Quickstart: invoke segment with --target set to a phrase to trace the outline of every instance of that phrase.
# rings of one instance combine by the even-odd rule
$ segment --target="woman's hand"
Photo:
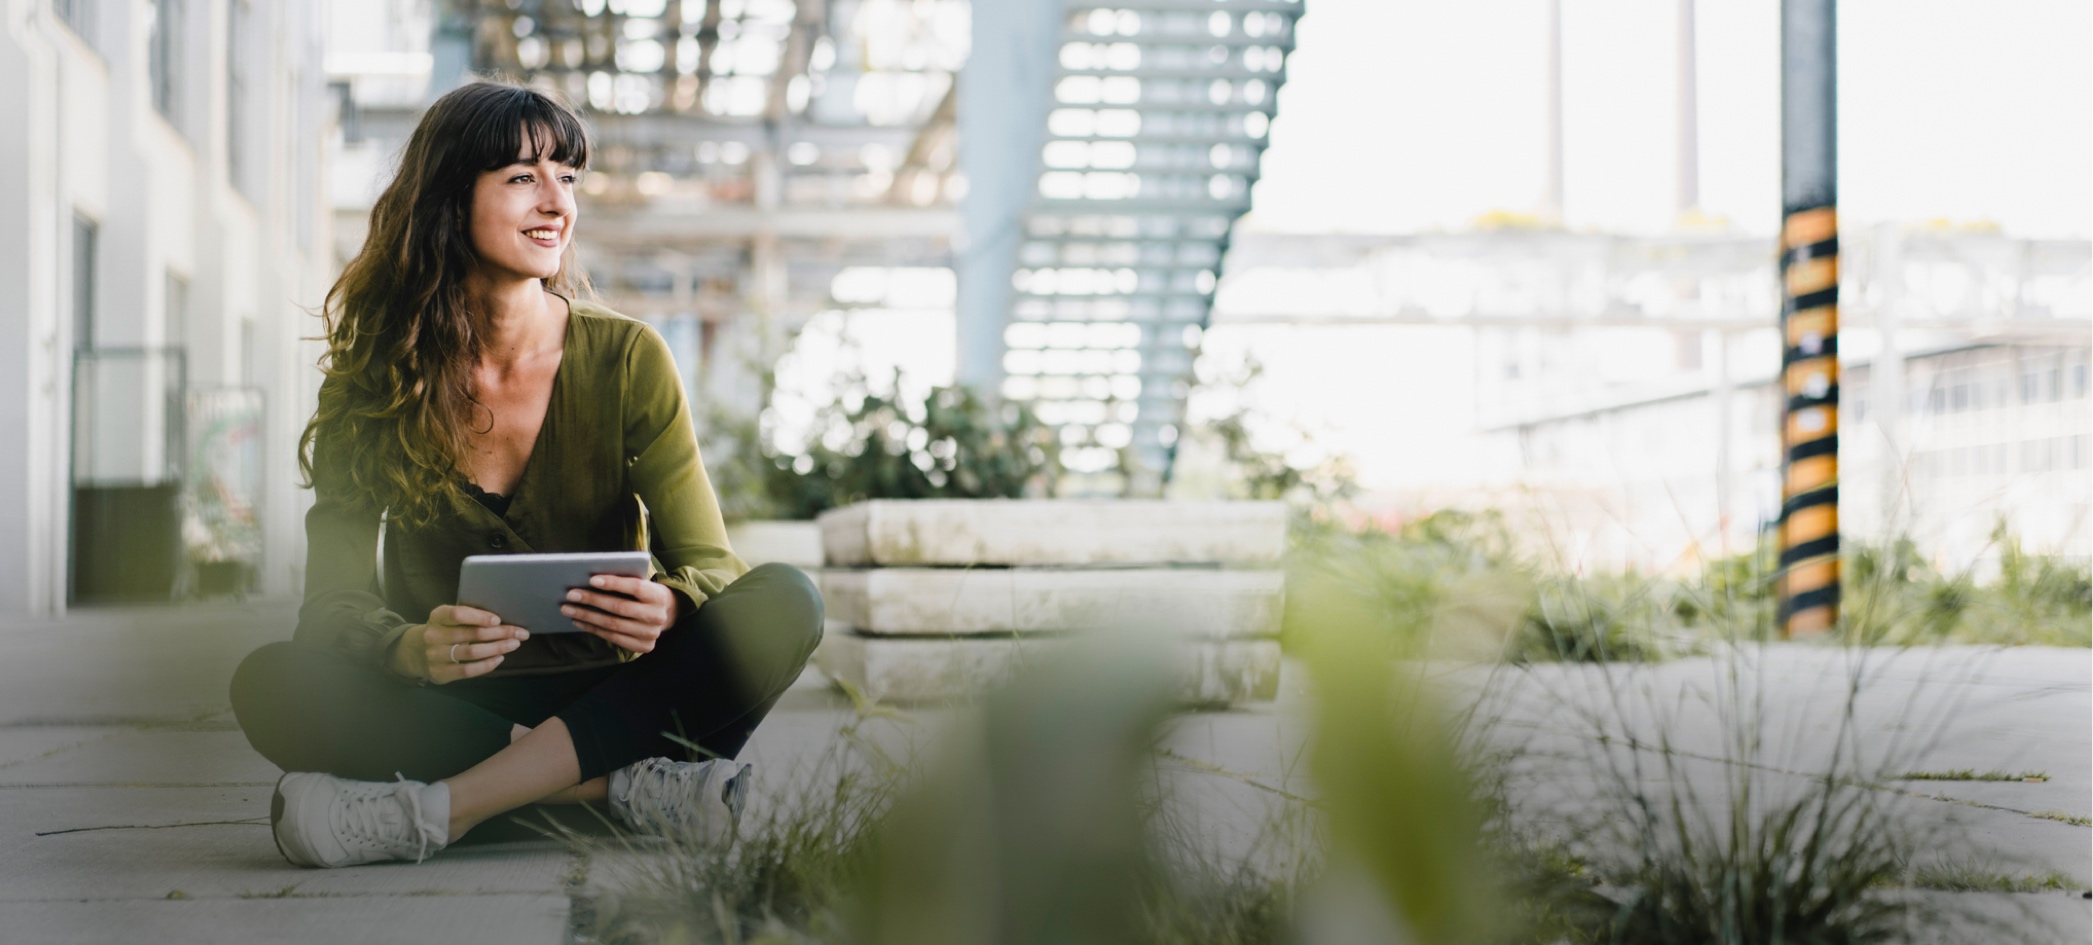
[[[486,611],[466,606],[444,605],[432,609],[427,623],[411,627],[392,649],[391,667],[400,674],[441,684],[489,673],[530,634],[521,627],[501,624],[499,617]]]
[[[653,650],[660,635],[674,623],[678,616],[679,604],[668,586],[648,579],[611,575],[596,575],[589,582],[597,590],[571,589],[561,610],[580,629],[635,653],[647,653]]]

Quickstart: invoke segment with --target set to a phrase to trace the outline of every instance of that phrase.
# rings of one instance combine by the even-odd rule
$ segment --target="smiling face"
[[[521,151],[514,163],[481,172],[473,189],[470,218],[471,241],[482,270],[481,275],[498,282],[529,278],[548,279],[560,271],[563,255],[572,241],[576,212],[574,188],[581,170],[555,160],[549,149],[532,147],[532,134],[526,133]]]

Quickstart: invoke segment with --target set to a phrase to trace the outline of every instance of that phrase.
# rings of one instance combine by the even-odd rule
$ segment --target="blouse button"
[[[507,544],[506,536],[498,532],[488,534],[487,540],[489,547],[497,550],[505,548]]]

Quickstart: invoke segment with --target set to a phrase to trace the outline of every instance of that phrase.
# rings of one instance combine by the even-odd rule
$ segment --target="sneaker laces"
[[[375,783],[363,793],[352,795],[337,811],[337,833],[345,839],[366,846],[385,847],[392,838],[382,801],[395,800],[408,815],[408,828],[413,832],[416,843],[416,863],[425,861],[435,830],[425,821],[421,797],[422,784],[406,780],[402,773],[396,772],[396,782],[391,784]]]

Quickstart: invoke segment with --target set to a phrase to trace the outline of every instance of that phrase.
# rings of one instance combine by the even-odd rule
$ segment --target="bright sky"
[[[1248,226],[1279,231],[1396,233],[1464,228],[1488,210],[1536,210],[1544,181],[1545,0],[1308,0]],[[1849,226],[1892,220],[1992,221],[2017,236],[2093,236],[2093,8],[2086,0],[1841,0],[1841,216]],[[1472,336],[1466,330],[1368,327],[1227,326],[1207,333],[1206,352],[1225,363],[1253,354],[1267,369],[1251,401],[1263,415],[1314,430],[1319,445],[1352,457],[1369,487],[1407,490],[1469,483],[1508,466],[1475,436]],[[1565,0],[1566,217],[1572,228],[1657,233],[1673,223],[1676,0]],[[1701,207],[1748,233],[1772,234],[1778,218],[1778,0],[1704,0],[1697,7]],[[825,377],[840,323],[814,329],[800,373]],[[890,352],[914,376],[943,380],[949,354]],[[868,351],[862,363],[877,378],[890,363]]]
[[[1544,181],[1546,0],[1481,0],[1438,4],[1419,0],[1314,0],[1303,17],[1255,200],[1257,226],[1288,231],[1404,232],[1459,228],[1491,209],[1533,210]],[[1841,0],[1840,7],[1841,215],[1849,222],[1988,219],[2019,235],[2087,237],[2093,228],[2093,9],[2085,0]],[[1572,228],[1657,232],[1672,221],[1676,0],[1563,0],[1566,214]],[[1749,232],[1772,232],[1778,212],[1778,0],[1704,0],[1697,7],[1702,205]]]

